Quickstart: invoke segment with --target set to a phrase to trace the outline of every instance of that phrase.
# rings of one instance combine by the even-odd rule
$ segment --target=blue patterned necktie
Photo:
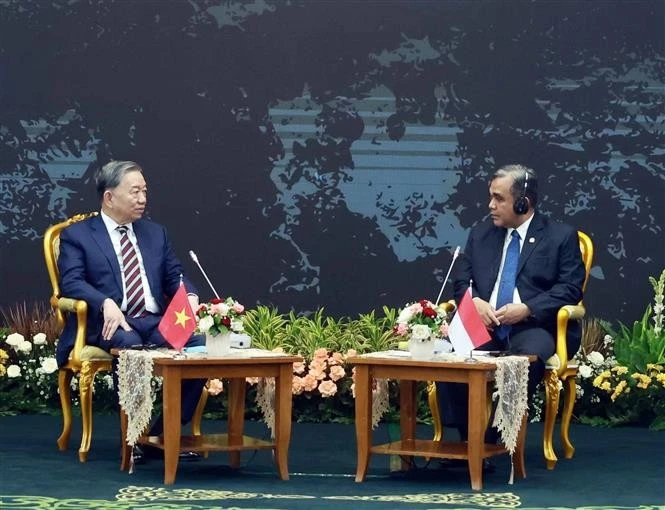
[[[511,234],[511,240],[508,246],[500,279],[496,305],[496,310],[505,305],[513,302],[517,271],[520,253],[520,237],[516,229]],[[495,329],[495,334],[498,339],[503,340],[507,340],[511,327],[510,325],[502,325]]]

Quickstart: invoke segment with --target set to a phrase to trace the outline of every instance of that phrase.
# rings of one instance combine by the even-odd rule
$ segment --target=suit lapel
[[[539,242],[541,242],[544,236],[543,230],[545,226],[545,223],[543,219],[539,214],[535,214],[528,229],[527,234],[521,249],[517,273],[519,275],[526,262],[535,249]]]
[[[488,248],[487,252],[488,258],[486,267],[489,269],[489,278],[487,279],[488,287],[484,290],[488,301],[494,285],[499,276],[499,270],[503,253],[503,245],[505,241],[506,228],[496,227],[491,229],[487,244]]]
[[[151,291],[159,288],[156,284],[156,278],[153,264],[154,260],[149,254],[154,253],[153,240],[146,230],[143,227],[143,223],[139,220],[132,223],[132,225],[137,241],[138,247],[140,251],[143,264]]]
[[[90,224],[91,232],[91,236],[98,246],[100,250],[107,259],[112,268],[116,283],[119,289],[120,296],[123,292],[121,270],[111,239],[104,223],[100,216],[92,217]]]

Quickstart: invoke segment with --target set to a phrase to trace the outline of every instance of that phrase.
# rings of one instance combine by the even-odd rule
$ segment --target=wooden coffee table
[[[468,462],[472,489],[482,490],[482,462],[484,458],[507,453],[506,449],[499,445],[484,443],[484,436],[487,425],[487,384],[494,380],[496,365],[488,362],[415,361],[408,357],[393,356],[388,353],[375,353],[347,359],[355,366],[355,399],[357,450],[357,463],[356,482],[364,482],[371,453],[402,456],[402,467],[406,469],[413,464],[407,461],[414,456],[437,458],[466,459]],[[469,386],[468,405],[468,442],[437,441],[416,439],[416,381],[445,381],[463,383]],[[399,379],[400,405],[400,440],[382,445],[372,445],[371,415],[372,411],[372,379]],[[526,414],[523,419],[513,459],[516,477],[524,478],[526,474],[524,463],[524,443],[526,432]]]
[[[250,357],[241,352],[235,357],[174,359],[157,357],[153,361],[153,373],[164,377],[162,387],[164,430],[163,436],[146,436],[139,442],[164,449],[164,484],[171,484],[175,482],[179,453],[185,451],[207,452],[212,451],[228,451],[231,455],[231,465],[238,468],[240,464],[240,452],[244,450],[273,449],[278,476],[283,480],[289,479],[287,460],[291,429],[293,362],[302,361],[302,357],[283,355],[267,352],[263,358],[259,355]],[[203,379],[220,378],[228,379],[229,416],[227,434],[210,434],[181,437],[181,380],[186,379]],[[244,422],[246,377],[275,377],[275,441],[267,441],[243,435]],[[131,447],[126,444],[127,416],[121,412],[121,423],[123,443],[121,469],[129,470]]]

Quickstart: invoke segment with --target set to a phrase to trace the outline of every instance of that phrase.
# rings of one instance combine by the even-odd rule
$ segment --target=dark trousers
[[[157,328],[162,316],[154,314],[148,314],[139,318],[128,318],[127,321],[132,329],[130,332],[119,328],[109,341],[99,340],[98,346],[109,352],[112,348],[128,348],[145,345],[149,345],[155,348],[169,347],[168,343]],[[192,419],[205,384],[205,379],[189,379],[182,381],[181,392],[182,407],[181,412],[181,424],[187,424]],[[161,435],[163,431],[163,418],[160,414],[150,428],[149,435]],[[186,347],[200,346],[205,345],[205,337],[201,335],[193,335],[187,343]],[[113,379],[115,391],[118,391],[118,377],[117,373],[118,363],[118,357],[113,358]]]
[[[512,354],[536,355],[538,359],[530,364],[528,376],[528,391],[529,399],[533,394],[538,384],[543,379],[545,368],[545,361],[555,353],[555,340],[553,334],[543,328],[531,327],[524,325],[515,325],[511,330],[508,341],[500,341],[494,337],[478,350],[506,350]],[[442,382],[437,384],[437,396],[441,420],[444,427],[457,428],[462,440],[466,440],[468,428],[468,385],[461,383]],[[490,426],[486,435],[486,442],[496,443],[498,436],[496,429]]]

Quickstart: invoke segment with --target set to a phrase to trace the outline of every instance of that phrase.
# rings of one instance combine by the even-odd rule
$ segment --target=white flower
[[[406,324],[407,323],[412,319],[413,315],[413,314],[412,310],[408,307],[402,310],[399,315],[397,319],[397,322]]]
[[[24,336],[18,333],[13,333],[9,335],[8,335],[6,339],[6,343],[11,346],[15,348],[23,342],[25,341],[25,340]]]
[[[34,345],[45,345],[47,342],[47,338],[45,333],[38,333],[34,335],[33,336],[33,341]]]
[[[24,353],[30,353],[32,349],[32,343],[28,341],[22,341],[16,348],[17,351]]]
[[[430,338],[432,333],[428,325],[421,324],[417,324],[412,326],[411,331],[411,335],[414,340],[422,340],[420,341],[426,340]]]
[[[9,378],[13,378],[20,377],[21,375],[21,370],[19,366],[17,365],[10,365],[7,369],[7,375]]]
[[[214,325],[214,319],[210,316],[205,316],[207,317],[200,318],[199,321],[198,327],[200,331],[204,333],[209,331],[208,330]]]
[[[244,331],[244,325],[242,320],[240,319],[236,319],[231,321],[231,325],[230,329],[235,332],[239,333],[243,331]]]
[[[578,369],[579,375],[583,378],[588,378],[592,376],[593,374],[593,369],[588,365],[580,365]]]
[[[41,365],[41,372],[46,374],[50,374],[58,370],[57,363],[54,357],[50,357],[42,360]]]
[[[591,363],[593,365],[597,367],[599,367],[603,364],[604,360],[604,358],[602,354],[596,351],[592,351],[587,357],[587,358]]]

